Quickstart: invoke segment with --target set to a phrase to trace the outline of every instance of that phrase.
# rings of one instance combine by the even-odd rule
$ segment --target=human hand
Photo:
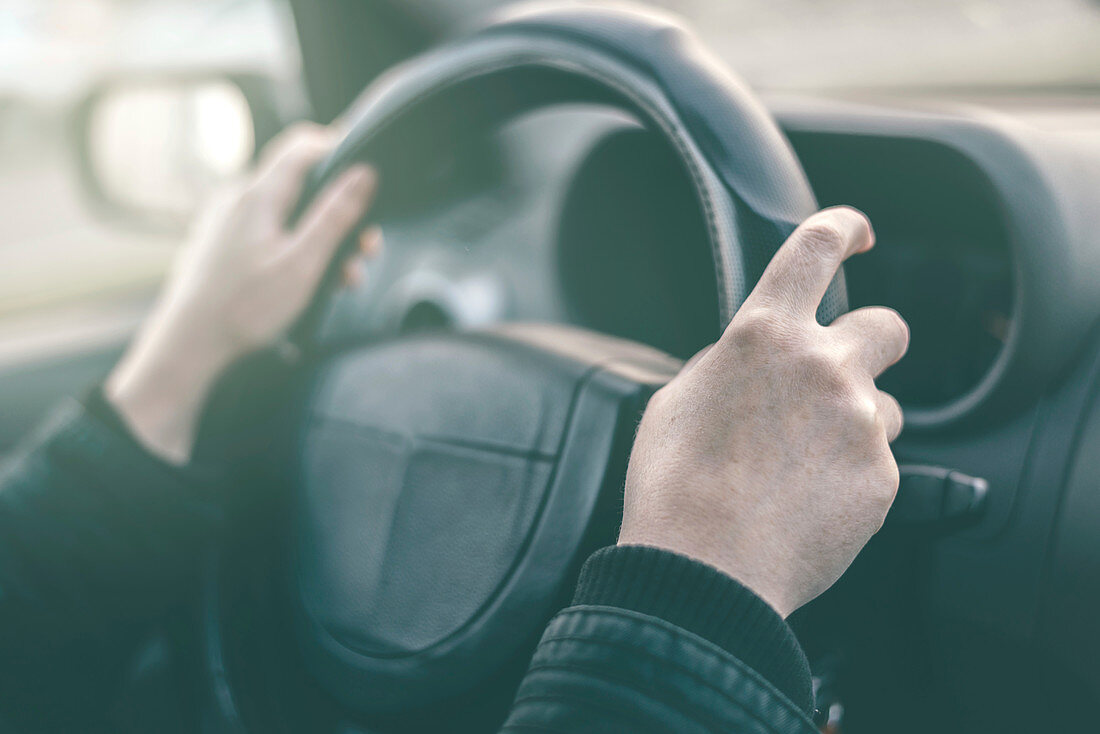
[[[258,170],[248,179],[229,189],[200,217],[153,310],[133,344],[107,380],[103,392],[138,439],[152,452],[173,463],[188,462],[200,413],[208,393],[221,373],[242,355],[274,342],[304,310],[338,247],[363,218],[375,189],[376,176],[366,165],[352,166],[322,191],[292,228],[285,223],[298,202],[307,173],[334,147],[338,137],[331,128],[301,124],[285,131],[266,148]],[[373,255],[381,243],[375,231],[369,230],[359,238],[362,255]],[[358,263],[348,263],[344,278],[355,279]]]
[[[651,400],[641,423],[628,469],[623,522],[618,543],[660,547],[706,562],[742,582],[785,617],[835,583],[883,521],[897,491],[899,475],[889,444],[902,430],[902,411],[894,398],[876,388],[873,380],[904,355],[908,345],[909,327],[893,309],[873,307],[849,312],[825,328],[815,321],[816,308],[844,259],[872,248],[875,239],[866,216],[841,206],[808,217],[781,248],[719,341],[695,359]]]

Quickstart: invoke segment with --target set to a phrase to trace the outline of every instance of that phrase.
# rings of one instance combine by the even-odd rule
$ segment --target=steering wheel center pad
[[[620,517],[623,479],[637,422],[651,394],[675,375],[682,364],[667,355],[631,342],[556,326],[513,326],[493,333],[415,337],[344,355],[324,367],[308,404],[308,429],[299,442],[296,565],[299,643],[311,671],[329,692],[360,711],[384,713],[425,707],[466,691],[531,651],[545,623],[567,599],[585,555],[614,541]]]

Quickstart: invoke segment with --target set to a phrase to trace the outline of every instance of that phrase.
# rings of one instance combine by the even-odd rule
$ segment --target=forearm
[[[190,459],[200,419],[210,393],[218,379],[236,358],[232,350],[201,328],[202,323],[172,321],[161,314],[172,310],[173,294],[167,293],[162,299],[138,336],[108,377],[102,393],[111,410],[123,423],[127,432],[145,449],[163,461],[179,466],[187,464]],[[209,314],[207,320],[218,318],[215,314]]]
[[[813,708],[808,665],[799,645],[783,620],[764,602],[735,581],[706,566],[665,551],[628,547],[602,550],[586,563],[572,606],[554,618],[541,640],[503,731],[603,732],[608,731],[657,732],[714,731],[783,733],[814,731],[808,716]]]
[[[107,417],[98,416],[72,400],[52,416],[45,426],[6,461],[0,478],[0,624],[0,650],[33,649],[38,642],[73,638],[154,614],[177,598],[181,584],[194,573],[199,548],[215,533],[219,522],[218,509],[181,473],[146,452]]]

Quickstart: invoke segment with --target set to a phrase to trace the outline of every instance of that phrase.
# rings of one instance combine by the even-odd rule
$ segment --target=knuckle
[[[672,383],[668,383],[656,391],[651,397],[646,408],[646,412],[653,411],[658,411],[667,406],[671,399],[672,387]]]
[[[300,120],[289,125],[286,129],[285,134],[289,137],[296,137],[316,135],[320,135],[324,129],[323,125],[307,120]]]
[[[326,140],[325,128],[319,124],[307,121],[292,123],[280,136],[280,140],[287,148],[299,150],[317,145]]]
[[[806,251],[815,256],[823,258],[834,259],[841,256],[845,251],[847,244],[847,239],[844,232],[833,222],[828,219],[822,218],[805,225],[801,231],[799,243]]]
[[[889,416],[893,417],[899,422],[903,419],[903,412],[897,399],[888,393],[882,392],[883,411],[885,410]]]
[[[877,398],[878,408],[880,414],[887,428],[896,428],[899,432],[903,421],[903,412],[899,403],[892,395],[883,391],[879,391]]]
[[[331,141],[324,127],[311,123],[300,123],[285,129],[271,146],[268,155],[272,168],[276,170],[295,170],[308,165],[322,156],[331,146]]]
[[[847,367],[842,356],[831,350],[818,346],[814,346],[799,353],[796,360],[802,374],[809,382],[828,395],[846,398],[850,398],[850,371]]]
[[[773,340],[785,333],[781,318],[773,309],[758,306],[740,310],[730,325],[729,330],[730,335],[737,341],[756,344]]]
[[[884,423],[877,406],[873,400],[866,398],[853,397],[848,398],[847,405],[848,419],[858,435],[865,440],[880,434],[884,429]]]
[[[856,340],[837,340],[835,348],[839,355],[838,359],[842,362],[846,369],[853,370],[861,369],[866,348],[864,344]]]
[[[891,459],[880,462],[875,474],[875,486],[877,495],[887,508],[893,503],[900,484],[900,475],[896,462]]]

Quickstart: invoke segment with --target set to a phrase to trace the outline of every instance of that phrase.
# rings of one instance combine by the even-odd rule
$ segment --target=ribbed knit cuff
[[[791,628],[773,608],[736,580],[708,565],[668,551],[645,546],[615,546],[602,549],[591,556],[582,569],[573,601],[573,605],[590,605],[618,607],[662,619],[697,635],[723,648],[764,677],[809,715],[813,712],[812,679],[807,659]]]

